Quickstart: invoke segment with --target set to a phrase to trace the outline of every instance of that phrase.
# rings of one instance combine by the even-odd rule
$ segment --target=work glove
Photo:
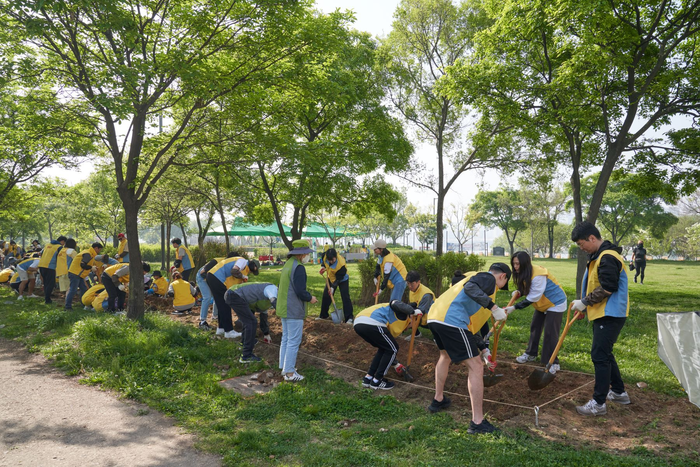
[[[512,292],[511,296],[517,299],[518,298],[520,297],[520,292],[517,290],[516,290]]]
[[[584,311],[586,308],[586,306],[582,300],[574,300],[571,305],[572,309],[576,311]]]
[[[417,308],[414,311],[414,315],[420,317],[425,313],[421,310],[422,309]]]
[[[92,266],[91,271],[92,273],[96,273],[97,271],[97,266]]]
[[[155,290],[153,289],[149,289],[146,291],[146,295],[150,295],[148,296],[155,294]]]
[[[177,268],[179,268],[181,266],[182,262],[181,260],[175,260],[174,262],[174,266]]]
[[[271,307],[274,309],[276,309],[277,299],[275,298],[274,297],[271,301],[270,299]]]
[[[117,259],[121,258],[120,257],[120,255],[119,254],[115,254],[114,258]]]
[[[320,275],[323,275],[324,274],[326,270],[325,267],[322,267],[319,272]]]
[[[404,375],[406,371],[406,367],[400,363],[396,363],[394,366],[394,368],[398,376],[402,376]]]
[[[493,372],[497,366],[496,362],[492,361],[492,357],[489,349],[487,348],[482,351],[481,356],[485,366],[491,371]]]
[[[509,315],[514,311],[515,311],[515,307],[513,306],[509,306],[504,309],[504,310],[508,316]]]
[[[267,334],[263,336],[263,342],[269,344],[273,343],[272,342],[271,337],[269,334]]]
[[[334,292],[335,289],[332,287],[331,286],[328,290],[329,296],[333,296]]]
[[[382,291],[377,291],[372,294],[373,297],[377,297],[380,293]]]
[[[121,291],[125,291],[126,288],[124,284],[120,284],[118,287],[119,290]]]
[[[374,277],[374,285],[376,286],[378,283],[378,277]]]
[[[248,277],[247,275],[243,275],[243,279],[242,277],[243,282],[248,282]]]
[[[507,316],[506,311],[496,305],[492,308],[491,312],[493,316],[496,321],[502,321],[507,319]]]

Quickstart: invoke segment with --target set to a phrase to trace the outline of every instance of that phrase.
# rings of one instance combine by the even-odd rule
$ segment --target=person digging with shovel
[[[510,268],[505,263],[493,263],[487,272],[472,273],[466,282],[459,282],[436,299],[428,314],[428,324],[440,352],[440,356],[435,368],[435,397],[427,409],[434,413],[449,407],[452,402],[443,393],[450,364],[466,361],[469,370],[468,385],[472,411],[472,418],[468,430],[468,434],[478,434],[491,433],[499,430],[483,417],[483,365],[488,365],[492,369],[489,352],[481,338],[475,335],[470,329],[472,319],[483,309],[489,310],[496,321],[504,321],[507,317],[506,311],[495,304],[492,298],[498,289],[507,290],[511,272]],[[474,333],[482,326],[480,322]]]
[[[356,316],[353,327],[356,333],[372,346],[378,349],[371,363],[368,371],[362,381],[362,386],[366,388],[386,390],[392,389],[396,384],[384,378],[389,366],[394,360],[398,352],[399,346],[395,338],[404,331],[410,322],[409,317],[414,315],[420,318],[424,314],[421,310],[398,300],[393,300],[388,304],[378,304],[365,309]]]
[[[344,314],[344,320],[346,324],[353,325],[353,314],[354,312],[351,297],[350,299],[349,280],[345,259],[333,248],[330,248],[323,253],[322,260],[323,265],[319,272],[322,275],[327,272],[329,285],[325,287],[322,296],[320,316],[316,319],[329,319],[329,309],[331,305],[331,296],[333,296],[335,291],[339,289],[342,301],[342,310]]]
[[[595,370],[595,385],[592,399],[584,405],[575,407],[580,415],[598,416],[607,414],[606,399],[623,405],[630,404],[630,398],[626,392],[619,368],[613,353],[613,348],[629,314],[629,301],[627,267],[621,253],[622,249],[606,240],[602,240],[599,230],[592,223],[585,221],[575,226],[570,237],[582,250],[590,255],[582,285],[582,299],[574,301],[571,306],[574,310],[579,311],[579,320],[586,314],[593,327],[593,337],[591,351],[591,357]]]

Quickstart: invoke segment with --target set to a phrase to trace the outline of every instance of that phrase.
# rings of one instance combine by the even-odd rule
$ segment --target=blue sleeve
[[[303,301],[310,302],[312,297],[310,293],[306,290],[307,280],[306,270],[303,266],[295,267],[293,280],[294,284],[294,288],[295,292],[299,298]]]

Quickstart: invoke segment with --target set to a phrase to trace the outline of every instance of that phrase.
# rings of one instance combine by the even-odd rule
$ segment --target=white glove
[[[329,290],[329,295],[333,296],[332,295],[334,294],[334,290],[336,290],[332,287],[330,287]]]
[[[424,313],[421,309],[418,308],[414,310],[414,315],[421,317]]]
[[[248,276],[246,275],[242,275],[243,280],[248,280]]]
[[[493,316],[496,321],[502,321],[507,319],[507,316],[506,311],[496,305],[491,311],[491,312]]]
[[[482,360],[485,362],[483,363],[487,365],[489,364],[489,360],[488,359],[491,355],[491,353],[489,349],[487,348],[481,351],[481,353]]]
[[[92,266],[91,271],[94,273],[98,272],[97,271],[97,266]]]
[[[583,311],[585,310],[587,306],[584,304],[582,300],[574,300],[571,305],[574,310],[579,311]]]
[[[509,306],[504,309],[507,315],[510,315],[514,310],[515,312],[515,307],[513,306]]]
[[[119,254],[115,254],[114,258],[117,259],[121,258],[120,257],[120,255]]]
[[[378,278],[376,277],[375,276],[374,281],[375,287],[378,283]]]
[[[516,290],[512,292],[511,296],[517,298],[520,296],[520,292],[517,290]]]
[[[126,288],[124,284],[120,284],[118,287],[118,288],[120,291],[124,291]]]

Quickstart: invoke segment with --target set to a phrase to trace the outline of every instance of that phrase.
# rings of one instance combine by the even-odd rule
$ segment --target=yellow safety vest
[[[598,303],[587,307],[587,315],[590,322],[604,316],[620,317],[620,318],[629,316],[629,306],[628,277],[627,278],[628,269],[624,260],[620,254],[613,250],[605,250],[594,260],[590,261],[588,268],[584,276],[582,295],[583,297],[600,286],[598,274],[598,264],[601,258],[606,255],[611,255],[621,262],[622,268],[620,272],[620,285],[618,290]]]
[[[12,269],[7,268],[0,271],[0,283],[4,283],[9,281],[14,272]]]
[[[119,264],[113,265],[106,268],[104,272],[111,278],[116,272],[120,270],[124,267],[129,267],[129,263],[121,263]],[[119,278],[119,282],[124,284],[128,284],[130,276],[131,275],[127,274]]]
[[[84,254],[90,254],[91,259],[88,263],[89,266],[94,266],[98,264],[94,259],[97,254],[92,246],[91,248],[82,251],[74,258],[72,263],[68,270],[71,273],[79,276],[82,278],[88,277],[90,270],[86,270],[81,267],[82,258]]]
[[[340,255],[338,255],[335,267],[331,268],[326,258],[324,256],[324,267],[327,269],[328,279],[331,284],[336,281],[336,272],[344,266],[346,266],[346,262],[344,258]]]
[[[384,278],[384,267],[386,263],[392,263],[394,268],[400,273],[401,277],[405,280],[407,273],[407,271],[403,263],[399,257],[393,253],[390,252],[388,255],[384,256],[380,267],[381,275],[382,282]],[[394,286],[392,282],[388,280],[387,287],[392,289]]]
[[[409,290],[409,302],[414,302],[419,305],[425,294],[428,294],[432,296],[434,302],[435,298],[435,294],[429,288],[422,284],[416,289],[415,293]],[[424,313],[421,320],[421,324],[425,326],[427,323],[428,310],[422,310]]]
[[[396,320],[390,323],[385,323],[387,324],[387,328],[394,337],[398,337],[410,324],[410,319],[399,320],[394,311],[389,308],[390,304],[386,303],[374,305],[359,312],[355,319],[361,316],[372,317],[372,313],[376,310],[380,308],[386,307],[390,309],[388,311],[388,312],[393,314]]]
[[[121,240],[118,248],[118,253],[120,257],[119,256],[118,260],[121,264],[123,261],[122,255],[124,251],[124,250],[127,246],[127,239],[125,238]]]
[[[465,273],[465,278],[460,281],[451,287],[436,299],[428,314],[428,320],[433,320],[444,321],[451,304],[463,291],[464,286],[469,279],[477,274],[476,270]],[[470,320],[468,326],[469,331],[473,334],[477,333],[481,328],[490,318],[492,314],[490,310],[481,307],[477,312],[470,316]],[[495,301],[495,297],[498,289],[496,286],[493,294],[489,295],[492,301]]]
[[[230,257],[232,258],[227,258],[220,261],[208,272],[213,274],[221,268],[227,264],[238,261],[245,258],[239,257]],[[228,288],[234,285],[244,283],[243,279],[236,278],[228,274],[223,284]],[[241,270],[242,275],[248,276],[250,274],[250,270],[248,266]]]
[[[169,287],[169,284],[167,279],[163,277],[159,277],[161,278],[154,280],[153,287],[152,287],[157,295],[164,296],[166,295]]]
[[[182,279],[179,279],[172,282],[172,286],[174,294],[173,305],[177,306],[194,305],[195,299],[191,293],[191,287],[190,283]]]
[[[53,259],[57,252],[59,248],[62,248],[62,245],[60,243],[56,244],[50,243],[44,246],[43,252],[40,258],[39,267],[47,268]]]
[[[532,279],[538,276],[544,276],[553,283],[557,286],[561,288],[560,284],[558,282],[554,276],[552,276],[546,268],[540,266],[532,265],[533,270]],[[550,308],[554,307],[556,304],[554,303],[543,293],[541,297],[537,302],[532,305],[536,310],[542,312],[546,312]]]
[[[98,294],[92,302],[91,305],[95,310],[96,311],[103,311],[104,309],[102,305],[104,301],[108,299],[108,293],[105,289],[104,291]]]
[[[189,260],[189,264],[191,265],[191,268],[194,268],[195,264],[192,256],[188,248],[183,245],[181,245],[176,252],[176,258],[178,259],[179,248],[185,249],[184,250]],[[180,272],[182,272],[185,270],[181,263],[181,265],[176,269]]]
[[[105,286],[102,284],[96,284],[88,289],[82,296],[81,300],[84,306],[91,306],[98,294],[105,290]]]

